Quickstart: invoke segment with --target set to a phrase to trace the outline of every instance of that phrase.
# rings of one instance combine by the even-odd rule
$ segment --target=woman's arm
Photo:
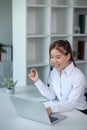
[[[39,79],[38,72],[35,68],[32,68],[28,75],[31,80],[33,80],[35,85],[38,89],[42,95],[51,100],[54,99],[55,99],[55,93],[52,86],[50,85],[49,87],[46,85]]]
[[[35,86],[37,87],[41,94],[50,100],[51,100],[55,99],[55,95],[56,96],[52,86],[49,86],[49,87],[46,85],[39,79],[36,83],[35,81]]]

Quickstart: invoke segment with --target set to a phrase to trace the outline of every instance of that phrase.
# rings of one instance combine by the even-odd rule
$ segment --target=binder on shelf
[[[81,40],[79,41],[78,42],[78,55],[79,53],[78,58],[78,59],[87,60],[87,41]]]
[[[87,33],[87,14],[80,14],[79,17],[79,21],[80,33]]]
[[[0,62],[1,60],[1,56],[2,56],[0,51]]]
[[[2,51],[1,55],[1,59],[0,60],[3,61],[12,61],[12,46],[6,46],[4,47],[3,47],[6,52],[4,54]]]
[[[87,33],[87,15],[85,15],[85,33]]]

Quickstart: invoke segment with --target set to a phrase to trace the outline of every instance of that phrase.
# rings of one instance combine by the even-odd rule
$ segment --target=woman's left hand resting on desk
[[[49,107],[47,108],[46,109],[46,110],[49,116],[50,115],[52,114],[52,111],[50,107]]]

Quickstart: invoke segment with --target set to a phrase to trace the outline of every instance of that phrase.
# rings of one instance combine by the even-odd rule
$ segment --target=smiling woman
[[[75,66],[76,66],[75,62],[73,58],[73,54],[71,46],[69,42],[68,41],[58,40],[60,41],[56,41],[51,44],[49,50],[50,60],[54,59],[53,58],[52,55],[53,57],[52,52],[53,51],[57,51],[55,52],[54,52],[54,56],[56,54],[57,59],[59,57],[60,60],[62,58],[60,57],[65,58],[65,62],[66,60],[68,64],[70,60],[70,63],[72,61]],[[54,64],[52,60],[51,63],[52,64]],[[58,53],[59,53],[59,54],[58,55]]]
[[[53,99],[57,98],[58,102],[59,103],[54,106],[50,105],[46,109],[49,115],[50,114],[56,112],[63,112],[75,109],[82,110],[86,110],[87,108],[87,104],[86,99],[84,95],[85,91],[86,81],[84,74],[76,67],[73,57],[71,45],[70,45],[69,41],[59,40],[52,43],[51,44],[49,48],[50,61],[53,67],[53,68],[50,73],[49,80],[49,87],[42,82],[39,77],[38,72],[34,67],[34,69],[35,73],[31,75],[31,73],[28,75],[30,79],[34,81],[35,86],[37,87],[41,94],[50,100],[55,100]]]

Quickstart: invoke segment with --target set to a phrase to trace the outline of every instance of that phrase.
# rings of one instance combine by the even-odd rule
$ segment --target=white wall
[[[7,44],[11,45],[12,43],[12,0],[0,0],[0,43],[6,44],[9,45]],[[7,77],[12,75],[12,62],[11,61],[7,62],[9,61],[5,62],[1,62],[0,60],[0,81]]]
[[[12,42],[12,0],[0,0],[0,42],[2,42],[6,44],[11,44]]]

